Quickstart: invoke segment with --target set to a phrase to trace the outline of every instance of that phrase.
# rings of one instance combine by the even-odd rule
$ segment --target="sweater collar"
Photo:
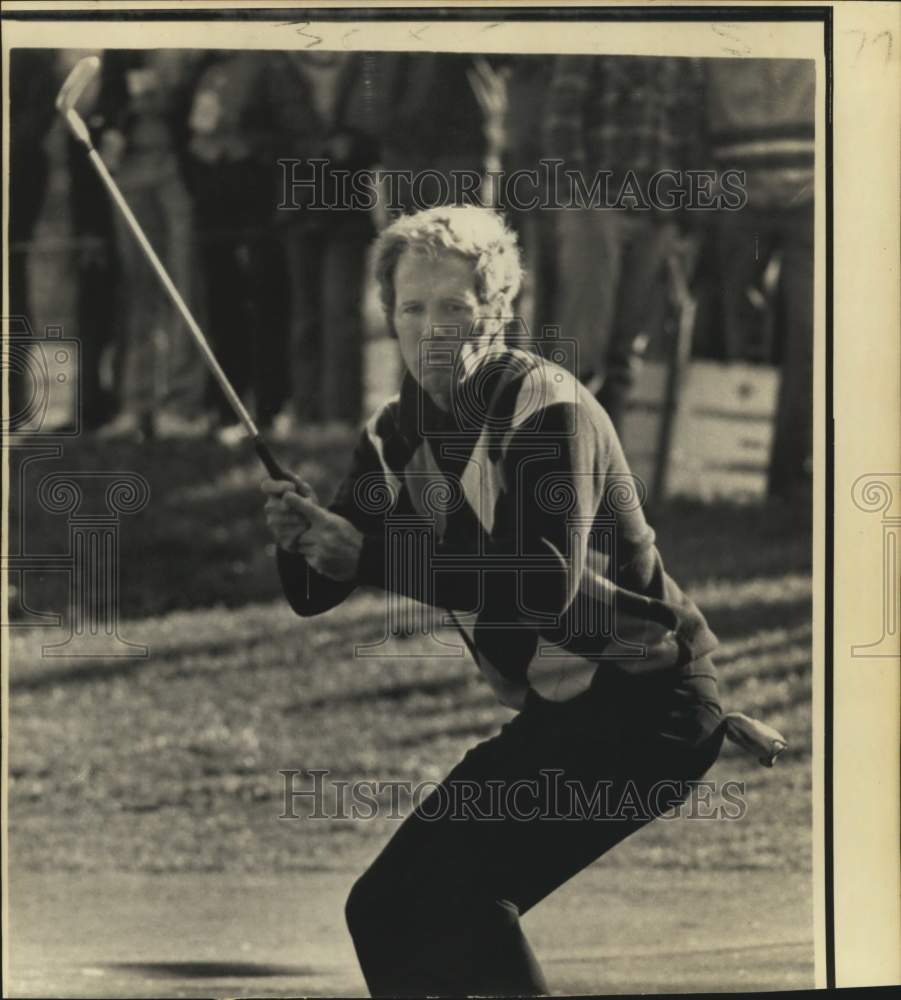
[[[399,395],[399,429],[412,450],[424,439],[441,437],[447,435],[479,435],[482,429],[497,388],[509,371],[510,351],[493,349],[470,356],[466,364],[466,373],[462,381],[455,386],[455,404],[449,412],[437,406],[409,371],[405,371]]]

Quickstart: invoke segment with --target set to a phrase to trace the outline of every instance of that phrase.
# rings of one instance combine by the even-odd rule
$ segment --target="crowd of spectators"
[[[812,444],[813,176],[814,65],[803,61],[605,56],[472,56],[457,54],[176,50],[103,51],[100,76],[80,106],[95,143],[181,292],[205,329],[224,368],[262,427],[286,434],[303,424],[360,421],[364,398],[364,300],[368,245],[392,214],[452,198],[442,180],[464,172],[483,176],[478,195],[507,213],[518,234],[529,276],[518,305],[534,336],[551,325],[578,343],[578,373],[621,427],[638,363],[662,328],[668,258],[679,256],[700,303],[696,345],[711,357],[782,364],[770,470],[770,492],[785,492],[809,476]],[[208,433],[237,440],[235,422],[143,256],[115,212],[82,151],[71,140],[67,159],[77,288],[77,335],[81,341],[83,426],[105,438]],[[25,255],[47,181],[42,142],[52,124],[53,91],[84,51],[21,52],[11,62],[12,119],[11,170],[11,312],[28,313]],[[534,205],[497,202],[497,177],[535,169],[542,161],[579,174],[589,190],[599,169],[621,179],[630,173],[643,191],[659,171],[744,171],[746,197],[738,210],[646,207],[640,195],[616,207],[549,207],[548,170],[541,171]],[[325,211],[310,206],[341,200],[341,171],[378,176],[393,171],[427,172],[416,185],[397,184],[392,198]],[[315,181],[286,188],[286,161],[299,163]],[[101,360],[111,356],[114,378],[101,378]],[[328,160],[320,172],[307,165]]]

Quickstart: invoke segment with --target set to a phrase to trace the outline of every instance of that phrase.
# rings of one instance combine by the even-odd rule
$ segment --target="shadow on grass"
[[[810,598],[798,598],[781,603],[749,601],[733,608],[717,608],[715,612],[706,613],[706,617],[711,628],[720,641],[725,641],[746,636],[762,630],[789,630],[811,622],[812,606]],[[713,657],[717,662],[721,662],[721,658],[714,652]]]
[[[150,617],[175,610],[222,605],[235,607],[280,596],[281,592],[264,515],[260,483],[265,476],[251,452],[243,447],[233,450],[208,440],[168,441],[137,445],[80,438],[66,444],[62,458],[35,460],[26,443],[10,454],[10,482],[17,485],[10,495],[10,555],[62,555],[69,552],[68,516],[47,510],[38,500],[38,485],[49,474],[78,474],[128,470],[145,478],[151,499],[138,513],[119,517],[119,614],[122,619]],[[300,468],[322,497],[328,498],[348,463],[354,434],[350,430],[340,435],[313,437],[279,449],[279,458],[290,468]],[[69,602],[64,574],[41,571],[37,563],[25,585],[27,605],[37,611],[65,613]]]
[[[423,679],[407,683],[401,683],[353,691],[335,692],[325,696],[312,698],[308,701],[297,701],[284,708],[284,714],[290,714],[333,707],[337,705],[370,705],[375,701],[402,702],[414,697],[421,696],[432,697],[455,692],[471,686],[472,677],[469,673],[460,676],[431,680]]]
[[[40,666],[36,671],[17,675],[16,668],[11,672],[10,687],[12,691],[35,691],[59,685],[77,685],[125,677],[144,670],[167,666],[189,661],[193,658],[217,658],[239,654],[283,636],[290,635],[293,630],[286,629],[281,631],[270,631],[249,636],[237,636],[227,641],[188,644],[154,652],[145,657],[127,658],[114,658],[110,657],[84,660],[64,659],[59,666],[45,667],[46,660],[40,661]]]
[[[708,503],[679,497],[658,510],[653,522],[664,563],[671,575],[690,592],[692,586],[710,579],[742,581],[755,577],[781,577],[788,574],[810,572],[812,564],[812,517],[810,504],[801,502],[771,501],[756,505],[720,500]]]
[[[192,979],[221,978],[308,977],[323,975],[323,970],[308,966],[267,964],[250,962],[217,961],[185,961],[181,962],[134,962],[105,963],[103,968],[126,972],[148,978],[188,978]]]
[[[787,653],[801,645],[810,650],[811,642],[809,620],[805,619],[802,625],[787,635],[778,633],[772,636],[754,634],[753,643],[753,652],[755,656],[770,655],[777,652],[782,653]],[[748,656],[750,651],[748,648],[737,648],[723,647],[714,654],[717,666],[721,666],[742,660]]]
[[[191,664],[193,660],[216,659],[245,654],[259,646],[297,635],[297,625],[293,623],[290,627],[234,636],[228,639],[181,645],[153,652],[148,657],[74,661],[70,660],[49,666],[46,659],[39,660],[37,666],[22,673],[19,665],[11,671],[10,688],[12,692],[39,691],[62,685],[82,685],[127,677],[142,671],[183,665],[185,674],[193,672]],[[735,608],[720,609],[708,618],[720,641],[728,642],[762,631],[794,631],[810,622],[810,600],[798,599],[785,603],[751,602]],[[471,684],[471,676],[463,675],[382,686],[355,691],[338,692],[285,706],[285,715],[343,705],[370,704],[375,701],[403,702],[414,697],[436,697],[461,691]],[[809,647],[809,637],[782,636],[767,640],[764,636],[755,642],[755,654],[773,655],[783,651],[787,654],[800,645]],[[746,657],[748,652],[722,652],[713,654],[715,661],[721,669]],[[758,674],[768,676],[794,672],[795,667],[783,668],[777,663],[758,670]]]

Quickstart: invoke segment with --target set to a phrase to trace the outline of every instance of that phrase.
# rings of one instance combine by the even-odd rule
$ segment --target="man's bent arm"
[[[279,547],[276,556],[277,566],[284,593],[293,610],[299,615],[306,617],[317,615],[334,608],[345,600],[361,581],[357,579],[346,581],[335,580],[315,570],[303,555],[287,551]],[[328,507],[330,511],[349,520],[361,532],[380,539],[384,516],[373,510],[361,509],[357,495],[361,478],[381,473],[380,463],[365,429],[354,451],[349,470]]]

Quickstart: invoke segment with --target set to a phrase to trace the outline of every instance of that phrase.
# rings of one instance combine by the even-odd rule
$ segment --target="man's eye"
[[[401,307],[401,313],[405,315],[417,314],[422,312],[422,305],[415,303],[409,303]]]

